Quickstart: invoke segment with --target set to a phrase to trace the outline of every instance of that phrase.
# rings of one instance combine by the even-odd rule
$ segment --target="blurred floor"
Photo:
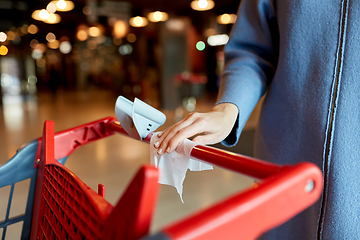
[[[0,112],[0,166],[14,155],[19,147],[28,142],[41,136],[44,120],[51,120],[55,121],[55,131],[63,130],[109,116],[115,116],[114,107],[116,97],[111,92],[99,90],[90,90],[86,92],[59,92],[55,100],[50,94],[40,94],[38,98],[24,102],[16,98],[4,98],[4,105]],[[81,147],[70,156],[65,165],[96,192],[98,183],[105,185],[106,193],[106,198],[111,204],[115,204],[140,166],[149,163],[149,145],[121,135],[115,135]],[[252,179],[215,167],[213,171],[195,172],[188,172],[184,184],[183,198],[185,203],[183,205],[174,187],[162,185],[152,226],[150,232],[155,232],[171,222],[196,211],[205,208],[231,194],[252,184]],[[243,133],[239,144],[235,147],[228,150],[250,155],[252,154],[253,133],[256,119],[256,115],[252,117]],[[215,99],[197,102],[196,111],[207,111],[213,106]],[[163,111],[167,116],[167,121],[159,130],[166,128],[175,122],[175,116],[174,111]],[[0,194],[0,205],[4,200]]]

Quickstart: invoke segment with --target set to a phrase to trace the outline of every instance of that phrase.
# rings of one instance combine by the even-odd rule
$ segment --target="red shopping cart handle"
[[[229,198],[207,209],[179,221],[163,229],[163,231],[148,239],[207,239],[238,239],[240,234],[242,239],[254,239],[263,233],[287,221],[316,202],[321,194],[323,186],[323,176],[321,171],[314,163],[304,162],[293,166],[287,165],[282,166],[242,155],[233,153],[207,146],[197,145],[191,150],[191,157],[203,161],[216,165],[220,167],[246,175],[260,180],[256,185]],[[112,131],[123,133],[121,126],[117,121],[109,121],[108,126]],[[149,142],[151,138],[151,133],[145,140]]]
[[[320,196],[323,186],[323,178],[321,170],[314,164],[305,162],[294,165],[287,165],[281,166],[264,161],[207,146],[197,145],[191,150],[191,157],[258,179],[257,184],[245,190],[233,195],[206,209],[189,216],[163,228],[160,232],[152,236],[147,236],[148,220],[153,211],[146,205],[141,210],[146,218],[145,224],[140,232],[135,226],[131,231],[137,231],[126,236],[137,236],[152,239],[194,239],[198,240],[221,239],[243,239],[254,239],[263,233],[287,221],[316,202]],[[114,117],[109,117],[54,134],[54,151],[49,153],[42,151],[40,143],[36,160],[48,155],[54,155],[56,160],[65,158],[76,149],[85,144],[116,133],[127,134]],[[106,228],[115,229],[119,228],[117,221],[109,221],[111,225]],[[130,239],[116,233],[116,239]],[[128,213],[137,221],[141,216]],[[150,142],[151,133],[144,141]],[[116,208],[122,209],[121,200]],[[139,199],[139,207],[141,202],[146,202],[146,199]],[[103,239],[109,239],[110,235],[103,235]],[[148,176],[144,174],[144,184]],[[126,227],[121,231],[129,231]]]

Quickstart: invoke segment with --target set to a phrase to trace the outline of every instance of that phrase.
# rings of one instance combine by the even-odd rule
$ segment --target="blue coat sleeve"
[[[276,9],[272,0],[242,0],[237,15],[237,20],[231,31],[229,41],[224,49],[225,57],[225,66],[222,74],[217,103],[233,103],[238,107],[239,113],[238,118],[230,134],[222,143],[224,146],[233,146],[237,143],[243,128],[251,113],[262,95],[264,95],[274,75],[278,59],[279,40],[279,34],[276,16]]]

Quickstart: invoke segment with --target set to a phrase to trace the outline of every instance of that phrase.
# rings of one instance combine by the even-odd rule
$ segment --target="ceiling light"
[[[41,20],[43,20],[47,19],[49,16],[49,12],[47,10],[43,9],[41,11],[40,9],[39,16]]]
[[[220,24],[231,24],[235,23],[235,22],[237,18],[238,17],[234,14],[222,14],[217,17],[217,22]]]
[[[60,0],[56,1],[53,1],[50,3],[54,3],[56,5],[56,9],[57,11],[61,11],[64,12],[73,10],[75,6],[73,2],[72,1],[64,0]]]
[[[32,13],[31,17],[36,20],[46,22],[44,23],[52,24],[60,23],[61,19],[60,15],[53,13],[49,13],[47,10],[43,9],[41,10],[36,10]]]
[[[61,1],[57,1],[56,6],[57,8],[61,9],[65,9],[67,4],[66,3],[64,0],[59,0]]]
[[[54,13],[50,13],[47,19],[46,19],[42,21],[48,24],[55,24],[60,22],[61,20],[61,19],[60,15]]]
[[[214,1],[210,0],[193,0],[190,5],[191,5],[191,8],[198,11],[204,11],[209,10],[213,8],[214,8],[215,4]]]
[[[36,10],[32,13],[31,17],[36,20],[40,21],[44,20],[40,18],[39,14],[41,10]]]
[[[150,12],[147,16],[148,20],[152,22],[157,22],[164,21],[168,20],[169,17],[167,13],[165,12],[156,11],[154,12]]]
[[[134,27],[143,27],[147,26],[148,22],[148,20],[147,19],[143,17],[138,16],[136,17],[130,18],[129,20],[129,24]]]
[[[114,24],[113,35],[117,38],[121,38],[125,37],[128,31],[128,23],[122,20],[117,20]]]

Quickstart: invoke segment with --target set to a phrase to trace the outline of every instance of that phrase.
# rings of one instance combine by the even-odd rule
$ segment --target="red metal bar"
[[[31,239],[35,239],[38,229],[38,222],[41,221],[40,214],[40,210],[41,208],[40,203],[42,190],[43,186],[43,182],[45,167],[46,164],[54,164],[55,161],[54,156],[54,122],[50,121],[45,121],[44,126],[43,135],[41,145],[39,141],[40,149],[38,152],[41,154],[36,158],[35,163],[38,168],[37,175],[36,183],[35,198],[34,202],[33,211],[32,226]]]
[[[212,147],[201,145],[196,145],[191,152],[191,157],[216,165],[229,170],[238,172],[247,176],[259,179],[263,179],[276,173],[277,173],[287,166],[281,166],[242,155],[233,153],[223,150],[217,149]],[[119,122],[115,121],[109,121],[107,125],[109,130],[123,134],[127,134],[121,126]],[[150,142],[151,137],[153,133],[151,133],[143,140],[146,142]]]
[[[227,199],[203,211],[188,217],[165,228],[162,232],[171,239],[203,240],[222,239],[233,240],[238,239],[251,240],[255,239],[267,231],[287,221],[316,202],[320,195],[322,190],[322,174],[319,168],[313,164],[309,163],[301,163],[293,167],[289,167],[287,170],[270,177],[259,184],[257,188],[250,188]],[[307,187],[310,181],[313,181],[315,187],[309,192]]]
[[[114,120],[110,120],[107,124],[106,129],[109,131],[120,133],[125,135],[129,135],[126,132],[117,120],[113,119]]]
[[[55,133],[54,138],[54,142],[55,150],[54,148],[55,159],[58,160],[68,156],[74,151],[81,146],[108,136],[112,135],[116,132],[126,134],[125,130],[117,128],[116,131],[107,128],[108,124],[110,121],[115,123],[116,118],[112,117],[108,117],[95,121],[76,127]],[[40,159],[40,151],[42,139],[41,137],[37,140],[39,141],[36,159]],[[36,161],[33,167],[37,167]]]
[[[229,170],[238,172],[253,178],[262,179],[268,177],[277,173],[287,166],[281,166],[249,157],[243,155],[237,154],[207,146],[201,145],[196,145],[191,152],[191,157],[216,165]]]

